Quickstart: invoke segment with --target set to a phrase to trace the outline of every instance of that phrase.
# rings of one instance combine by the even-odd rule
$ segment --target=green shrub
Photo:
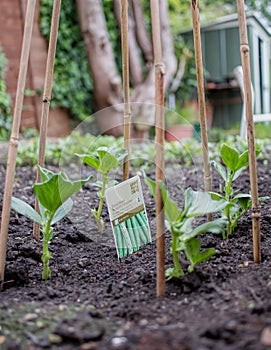
[[[54,77],[51,106],[54,107],[60,106],[66,108],[75,119],[82,120],[93,113],[93,87],[85,48],[83,39],[81,35],[76,8],[76,2],[71,0],[63,0],[61,9],[58,38],[55,62]],[[53,0],[41,0],[41,5],[40,12],[41,16],[40,25],[41,31],[45,38],[49,40],[52,11]]]

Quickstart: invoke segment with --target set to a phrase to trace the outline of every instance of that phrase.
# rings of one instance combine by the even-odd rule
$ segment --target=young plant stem
[[[225,238],[228,238],[230,235],[232,231],[231,227],[232,227],[231,217],[230,212],[230,207],[226,207],[228,208],[225,208],[225,213],[228,221],[227,226],[227,234]]]
[[[53,217],[53,215],[50,215],[47,222],[44,224],[43,229],[43,250],[42,259],[43,265],[42,278],[43,280],[47,280],[51,276],[51,272],[49,266],[49,261],[51,257],[51,254],[49,250],[49,244],[53,233],[51,228],[51,224]]]
[[[233,194],[232,184],[234,175],[234,172],[231,172],[229,177],[226,183],[225,188],[225,197],[226,201],[230,202],[232,194]],[[225,213],[228,221],[227,228],[227,234],[226,238],[228,238],[231,234],[233,230],[233,224],[231,218],[230,207],[226,207],[225,209]]]
[[[225,190],[226,200],[229,201],[230,201],[231,197],[233,194],[232,184],[234,175],[234,172],[231,171],[230,175],[226,182],[225,186]]]
[[[101,216],[101,215],[104,199],[106,187],[106,184],[108,180],[107,176],[106,174],[102,174],[102,184],[100,200],[99,206],[97,211],[97,215],[99,219]]]
[[[102,174],[102,186],[100,196],[100,200],[98,208],[95,214],[96,219],[98,224],[98,228],[101,233],[103,230],[103,222],[101,218],[101,216],[104,200],[105,195],[106,185],[108,181],[108,179],[107,174]]]
[[[175,277],[179,277],[184,276],[184,273],[179,260],[179,251],[177,248],[177,240],[178,236],[172,231],[172,244],[171,242],[172,248],[172,253],[174,268],[174,273]]]

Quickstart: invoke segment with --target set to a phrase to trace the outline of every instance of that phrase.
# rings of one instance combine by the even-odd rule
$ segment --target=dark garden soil
[[[153,236],[153,242],[119,262],[112,241],[112,232],[107,222],[104,235],[97,232],[90,208],[97,205],[96,189],[87,183],[83,190],[75,199],[73,214],[55,225],[55,235],[51,243],[52,258],[50,264],[53,276],[47,281],[41,281],[41,244],[31,238],[32,223],[11,211],[4,289],[0,296],[0,349],[55,349],[108,350],[112,349],[127,350],[208,350],[213,349],[226,350],[256,350],[271,349],[271,271],[270,200],[266,201],[261,210],[261,230],[262,264],[253,264],[251,215],[247,213],[230,239],[223,241],[221,237],[209,234],[201,238],[203,247],[214,247],[218,253],[208,261],[197,266],[194,272],[177,281],[166,283],[166,297],[156,299],[156,274],[154,202],[143,183],[145,201]],[[190,186],[194,189],[200,188],[202,174],[197,167],[169,166],[166,175],[167,182],[171,195],[181,204],[183,200],[181,188]],[[33,205],[32,186],[35,177],[34,168],[17,168],[14,195],[25,199]],[[259,183],[259,194],[263,196],[270,195],[271,183],[271,170],[268,162],[259,161],[258,167]],[[248,170],[235,184],[244,194],[250,190]],[[170,235],[166,232],[167,257],[165,266],[170,267],[172,262],[169,252]],[[5,169],[1,166],[1,204]],[[213,186],[218,190],[219,182],[218,177],[214,173]],[[103,215],[108,222],[107,211],[104,207]],[[184,266],[186,261],[181,257]]]

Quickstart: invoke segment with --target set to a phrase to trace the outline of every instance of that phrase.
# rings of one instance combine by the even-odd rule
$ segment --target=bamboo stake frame
[[[1,222],[0,241],[0,290],[2,290],[4,281],[4,274],[6,258],[6,254],[8,234],[13,187],[15,172],[17,152],[19,141],[19,132],[23,105],[24,93],[26,81],[27,69],[29,58],[32,35],[35,11],[36,7],[36,0],[28,0],[26,12],[22,47],[18,80],[13,118],[12,128],[9,147],[5,183]]]
[[[212,181],[211,176],[209,156],[208,141],[206,119],[206,104],[205,100],[204,79],[202,57],[201,39],[200,30],[200,26],[199,5],[198,0],[191,0],[191,5],[193,25],[194,43],[195,54],[196,64],[197,80],[198,86],[198,99],[200,114],[200,121],[201,137],[203,157],[204,169],[204,189],[208,192],[212,190]],[[207,217],[209,221],[212,219],[212,215],[210,213]]]
[[[240,41],[240,50],[242,63],[244,84],[244,95],[246,110],[246,115],[247,137],[249,157],[250,181],[252,200],[252,220],[253,242],[253,255],[255,263],[260,263],[261,259],[260,236],[260,219],[261,215],[259,207],[258,193],[257,172],[256,156],[254,138],[254,124],[253,120],[252,97],[251,79],[250,62],[250,50],[248,42],[247,28],[245,12],[244,0],[237,0]]]
[[[160,19],[159,3],[155,0],[150,0],[154,53],[156,105],[155,113],[156,125],[156,196],[157,234],[156,232],[157,246],[157,296],[163,296],[165,292],[165,253],[164,230],[164,215],[159,180],[164,180],[164,66],[162,60],[162,54],[160,32]],[[26,20],[24,32],[16,97],[10,141],[3,202],[0,238],[0,291],[3,287],[9,220],[12,194],[16,163],[17,149],[19,142],[19,132],[27,70],[36,4],[36,0],[28,0],[26,12]],[[252,198],[252,214],[254,262],[259,263],[261,259],[260,252],[260,215],[258,196],[256,157],[254,141],[254,132],[250,66],[249,49],[246,26],[246,21],[244,7],[244,0],[237,0],[240,35],[240,47],[244,77],[244,85],[246,105],[247,136],[249,149],[250,175]],[[196,61],[198,85],[202,144],[203,149],[204,171],[205,176],[204,181],[206,191],[211,190],[211,181],[206,124],[206,108],[204,90],[201,48],[198,0],[191,0]],[[39,165],[44,166],[44,159],[49,111],[53,78],[54,61],[56,49],[61,0],[55,0],[53,10],[49,49],[48,53],[46,71],[41,125],[39,159]],[[124,166],[124,178],[129,178],[130,134],[131,114],[129,96],[129,72],[127,0],[121,0],[122,22],[123,75],[124,103],[124,144],[129,154]]]
[[[40,130],[39,149],[38,160],[38,164],[42,167],[44,167],[45,159],[46,140],[47,134],[49,112],[53,80],[54,64],[56,49],[58,32],[60,12],[61,6],[61,0],[54,0],[52,14],[49,44],[46,66],[43,98],[42,111]],[[40,239],[40,228],[38,223],[34,223],[33,228],[33,236],[38,242]],[[40,183],[40,176],[38,170],[37,173],[36,181]],[[35,210],[39,211],[37,200],[35,200]]]
[[[123,167],[123,180],[127,180],[129,178],[130,158],[130,153],[131,121],[131,113],[129,91],[129,57],[128,34],[128,7],[127,0],[121,0],[121,35],[122,57],[122,69],[123,81],[124,103],[124,124],[123,128],[124,144],[124,148],[127,150],[128,154],[125,159]]]
[[[165,127],[164,116],[164,67],[162,59],[161,34],[160,25],[160,14],[159,1],[155,0],[151,0],[150,3],[151,12],[152,32],[154,56],[155,78],[155,133],[156,155],[156,249],[156,269],[157,273],[156,282],[156,291],[157,297],[165,296],[165,243],[164,210],[159,180],[164,180],[164,131]]]

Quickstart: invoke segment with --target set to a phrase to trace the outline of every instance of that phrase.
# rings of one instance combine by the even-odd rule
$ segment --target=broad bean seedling
[[[43,251],[41,259],[43,263],[42,279],[46,280],[52,275],[49,267],[49,260],[51,259],[52,255],[49,249],[49,244],[53,236],[53,232],[52,225],[61,220],[67,213],[71,211],[73,203],[71,196],[79,191],[84,184],[90,180],[93,176],[89,176],[86,180],[71,181],[64,172],[56,173],[41,167],[38,167],[42,182],[34,184],[34,194],[37,199],[39,205],[40,213],[38,212],[28,204],[20,199],[13,197],[12,200],[12,208],[20,214],[41,225],[41,227],[43,238],[42,240],[43,244]]]

